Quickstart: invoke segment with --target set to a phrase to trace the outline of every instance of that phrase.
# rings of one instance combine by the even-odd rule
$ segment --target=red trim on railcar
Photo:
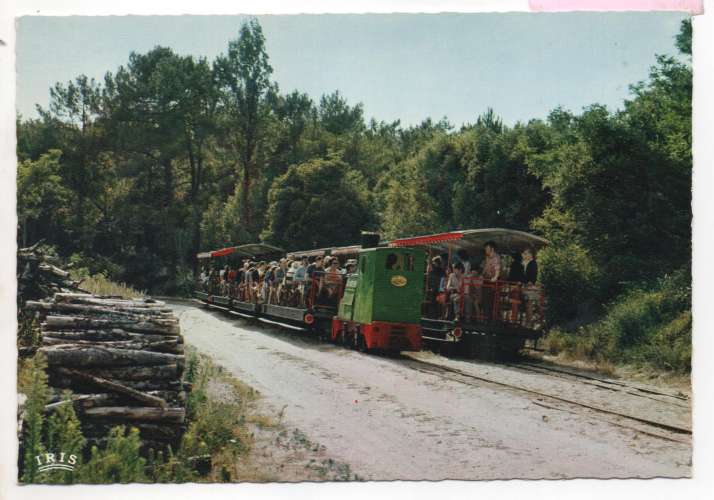
[[[389,243],[389,247],[396,247],[415,246],[426,245],[448,241],[458,240],[463,238],[463,232],[450,232],[431,235],[398,239]]]
[[[213,251],[210,252],[210,256],[213,257],[220,257],[232,254],[236,251],[236,247],[227,247],[225,248]]]

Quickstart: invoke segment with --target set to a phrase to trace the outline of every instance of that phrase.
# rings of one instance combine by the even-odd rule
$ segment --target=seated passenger
[[[350,275],[348,274],[352,274],[356,272],[357,260],[355,259],[348,259],[345,266],[345,274]]]
[[[296,264],[295,270],[293,276],[293,280],[295,284],[296,291],[298,295],[298,302],[300,307],[304,307],[305,301],[306,273],[308,265],[308,257],[302,257]]]
[[[331,301],[335,300],[340,288],[342,284],[342,278],[338,264],[339,264],[339,260],[335,257],[329,258],[328,266],[320,280],[319,290],[325,297]]]

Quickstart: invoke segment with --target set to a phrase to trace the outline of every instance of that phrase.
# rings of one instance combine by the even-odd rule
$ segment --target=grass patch
[[[118,283],[111,280],[101,273],[89,276],[77,276],[73,279],[82,279],[80,287],[90,293],[97,295],[121,296],[128,298],[140,298],[146,296],[145,292],[137,290],[125,283]]]

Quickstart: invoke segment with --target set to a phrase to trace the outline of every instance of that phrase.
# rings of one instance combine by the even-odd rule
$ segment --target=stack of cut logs
[[[17,262],[18,296],[18,304],[21,308],[27,300],[36,300],[51,296],[56,292],[80,291],[79,286],[80,282],[72,280],[69,272],[56,266],[58,262],[57,257],[49,253],[41,246],[41,241],[32,246],[19,249]]]
[[[186,384],[181,380],[184,367],[183,343],[178,320],[164,303],[151,299],[128,299],[76,293],[56,293],[51,301],[28,301],[25,308],[39,312],[41,318],[42,347],[38,350],[46,355],[50,387],[61,389],[71,389],[84,434],[90,442],[101,444],[111,427],[118,425],[138,427],[145,447],[159,449],[169,444],[176,447],[185,428]],[[58,401],[48,405],[48,411],[67,402]]]

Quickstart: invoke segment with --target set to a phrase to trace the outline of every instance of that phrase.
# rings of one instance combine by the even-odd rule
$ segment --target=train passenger
[[[467,322],[471,322],[475,318],[481,318],[482,285],[482,280],[478,266],[472,265],[471,270],[464,274],[464,287],[463,296],[464,304],[463,309],[464,317]]]
[[[356,272],[357,260],[355,259],[349,259],[346,261],[345,270],[345,274],[350,275],[348,274],[353,274]]]
[[[217,270],[212,267],[209,273],[209,279],[208,288],[210,294],[216,294],[218,289],[219,280],[219,276]]]
[[[538,275],[538,267],[535,258],[534,251],[531,247],[527,247],[522,251],[523,266],[524,270],[523,283],[524,287],[523,292],[523,297],[525,302],[526,316],[526,327],[533,328],[533,317],[535,306],[539,303],[540,291],[537,283]]]
[[[263,276],[261,290],[261,298],[262,302],[270,303],[274,295],[275,281],[275,272],[277,268],[277,262],[273,261],[267,265]]]
[[[508,274],[507,281],[517,283],[522,283],[525,277],[521,254],[515,252],[512,256],[510,267]]]
[[[446,286],[449,301],[448,302],[451,307],[451,312],[455,320],[458,321],[461,315],[461,296],[463,292],[464,278],[464,267],[461,262],[457,262],[452,267],[452,271],[449,275]],[[447,315],[449,314],[447,310]]]
[[[315,273],[317,272],[321,274],[323,270],[323,256],[317,256],[312,263],[309,264],[306,269],[307,277],[311,279],[313,278]]]
[[[248,258],[242,261],[242,265],[237,277],[238,287],[238,300],[243,301],[247,301],[250,299],[247,298],[248,292],[247,290],[249,278],[250,262]]]
[[[305,302],[306,282],[306,274],[308,263],[308,257],[303,257],[298,261],[293,275],[293,279],[295,288],[298,295],[298,302],[300,307],[304,307]]]
[[[293,259],[285,259],[283,271],[284,275],[282,282],[279,283],[278,296],[278,303],[281,305],[294,306],[294,300],[295,292],[293,279],[294,277]]]
[[[227,295],[231,296],[235,296],[236,286],[236,281],[237,271],[234,265],[230,267],[226,275],[227,287]]]
[[[330,303],[337,302],[340,289],[342,285],[342,276],[339,267],[339,260],[335,257],[328,258],[329,260],[327,266],[328,266],[320,279],[319,290],[321,295]]]
[[[207,290],[208,280],[208,273],[205,267],[202,267],[201,272],[198,279],[200,288],[201,290],[205,291]]]
[[[493,314],[495,295],[495,283],[499,278],[501,271],[501,262],[500,257],[496,250],[496,244],[492,241],[488,241],[484,246],[484,252],[485,258],[483,264],[483,271],[482,273],[484,285],[492,285],[490,286],[483,286],[482,293],[482,303],[484,315],[487,320],[494,319]]]

